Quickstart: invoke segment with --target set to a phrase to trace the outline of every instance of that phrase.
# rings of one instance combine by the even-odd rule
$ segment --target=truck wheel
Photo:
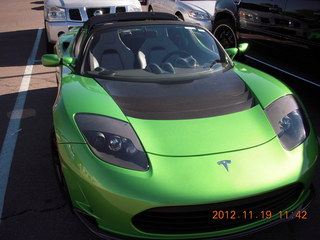
[[[235,29],[234,24],[231,23],[231,21],[225,19],[221,19],[214,23],[212,33],[225,49],[230,48],[237,47],[237,37]]]

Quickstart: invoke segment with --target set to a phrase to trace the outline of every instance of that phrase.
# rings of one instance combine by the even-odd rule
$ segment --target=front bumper
[[[64,33],[67,33],[71,28],[75,27],[79,27],[83,25],[83,23],[81,22],[64,21],[58,22],[52,22],[46,21],[45,24],[45,26],[47,34],[47,38],[49,43],[55,43],[57,42],[60,35]]]
[[[260,195],[278,188],[295,183],[301,183],[303,188],[294,200],[285,206],[284,211],[292,212],[304,209],[310,201],[312,193],[310,189],[311,181],[318,153],[315,137],[312,133],[303,144],[290,152],[284,152],[277,138],[257,147],[236,152],[231,152],[198,157],[182,157],[178,158],[159,156],[149,154],[151,169],[145,172],[133,171],[110,165],[96,158],[85,144],[58,144],[59,152],[62,162],[63,170],[74,208],[83,222],[96,234],[114,239],[202,239],[221,238],[242,235],[292,218],[290,217],[281,218],[275,213],[271,219],[259,219],[247,224],[210,232],[186,233],[177,234],[167,233],[163,234],[143,231],[133,223],[133,218],[141,213],[155,208],[218,203]],[[232,159],[232,163],[228,172],[216,162],[222,159]],[[189,212],[187,218],[193,215]]]
[[[267,223],[263,225],[241,232],[233,234],[216,237],[202,238],[197,240],[220,240],[237,238],[252,234],[263,230],[284,222],[293,220],[297,218],[297,216],[301,216],[301,214],[307,210],[314,198],[315,192],[314,194],[314,189],[313,184],[310,189],[310,193],[304,202],[288,215],[284,217],[280,216],[273,221]],[[98,236],[103,239],[110,240],[142,240],[139,238],[129,237],[120,235],[103,230],[98,227],[94,218],[76,209],[75,208],[75,213],[84,225],[94,234]],[[160,239],[151,239],[154,240],[162,240]],[[198,239],[193,239],[196,240]]]

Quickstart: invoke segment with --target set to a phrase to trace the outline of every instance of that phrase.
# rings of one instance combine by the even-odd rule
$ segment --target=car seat
[[[112,30],[114,31],[109,31],[101,34],[99,39],[95,46],[90,53],[90,67],[92,71],[98,67],[102,67],[109,70],[113,70],[134,69],[134,55],[132,51],[124,44],[120,38],[117,30]]]
[[[167,30],[166,28],[158,28],[156,34],[151,37],[147,38],[142,45],[138,52],[138,60],[140,64],[143,69],[149,64],[158,64],[160,65],[165,56],[174,51],[178,50],[178,48],[170,39],[168,35]]]

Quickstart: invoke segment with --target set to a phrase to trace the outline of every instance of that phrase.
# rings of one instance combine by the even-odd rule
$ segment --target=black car
[[[232,47],[240,42],[250,42],[252,48],[248,55],[252,58],[273,65],[280,66],[280,68],[304,78],[310,79],[318,84],[317,75],[316,53],[320,53],[320,0],[233,0],[233,7],[230,3],[230,0],[221,0],[217,2],[213,33],[225,48]],[[227,3],[229,4],[228,9],[218,7]]]
[[[233,0],[235,6],[230,5],[230,0],[220,0],[217,4],[216,11],[214,33],[221,42],[225,41],[224,37],[230,35],[217,35],[217,29],[224,25],[230,25],[237,30],[238,34],[235,34],[241,39],[261,39],[278,42],[283,41],[287,44],[300,45],[304,45],[311,48],[320,47],[320,0],[255,0]],[[219,6],[228,6],[228,10]],[[225,4],[229,2],[229,6]]]

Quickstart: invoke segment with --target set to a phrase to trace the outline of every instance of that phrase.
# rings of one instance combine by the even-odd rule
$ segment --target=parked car
[[[238,38],[236,35],[236,20],[237,8],[233,0],[211,0],[207,1],[185,0],[148,0],[148,11],[165,12],[173,14],[177,16],[181,19],[185,21],[195,23],[200,25],[210,30],[216,36],[219,41],[225,48],[229,48],[236,47],[238,43]]]
[[[219,24],[225,30],[225,34],[214,34],[224,47],[229,47],[228,42],[250,42],[251,48],[247,55],[256,62],[260,62],[273,68],[289,73],[307,82],[312,82],[319,86],[319,81],[317,67],[318,62],[316,56],[320,51],[320,1],[316,0],[308,0],[304,1],[294,0],[238,0],[233,2],[236,7],[236,13],[234,13],[234,7],[229,8],[229,12],[225,11],[223,15],[220,15],[219,20],[215,19],[215,24],[219,29]],[[234,35],[230,29],[223,27],[226,25],[235,26],[236,34]],[[219,0],[221,2],[229,2],[229,0]],[[237,39],[232,40],[232,36],[236,36]],[[308,58],[308,61],[303,60]]]
[[[275,42],[282,41],[287,44],[298,45],[304,45],[313,48],[315,47],[320,48],[320,1],[310,0],[301,1],[297,0],[257,0],[253,1],[249,0],[242,0],[237,2],[238,6],[238,23],[239,37],[241,38],[262,39]]]
[[[303,105],[296,94],[275,78],[237,61],[231,61],[238,52],[245,52],[247,44],[224,50],[208,30],[199,25],[180,21],[176,16],[164,13],[144,13],[113,14],[93,17],[81,27],[61,36],[56,46],[58,54],[47,54],[42,57],[43,66],[59,67],[59,90],[53,109],[53,141],[54,161],[60,181],[70,198],[72,207],[77,215],[93,232],[107,239],[128,239],[203,239],[211,237],[234,237],[294,218],[307,219],[306,209],[313,195],[311,183],[318,156],[318,146],[317,139]]]
[[[93,16],[112,13],[125,12],[132,12],[136,11],[141,12],[141,3],[137,0],[103,0],[105,1],[97,0],[80,0],[82,1],[74,0],[44,0],[44,15],[45,27],[47,34],[47,38],[49,43],[55,43],[60,35],[67,32],[70,28],[83,25],[83,23]]]
[[[148,11],[165,12],[173,14],[179,17],[179,18],[188,22],[191,22],[199,24],[204,27],[205,27],[211,31],[212,29],[211,19],[214,14],[216,0],[208,1],[198,1],[190,0],[192,1],[180,0],[149,0],[148,5]]]

